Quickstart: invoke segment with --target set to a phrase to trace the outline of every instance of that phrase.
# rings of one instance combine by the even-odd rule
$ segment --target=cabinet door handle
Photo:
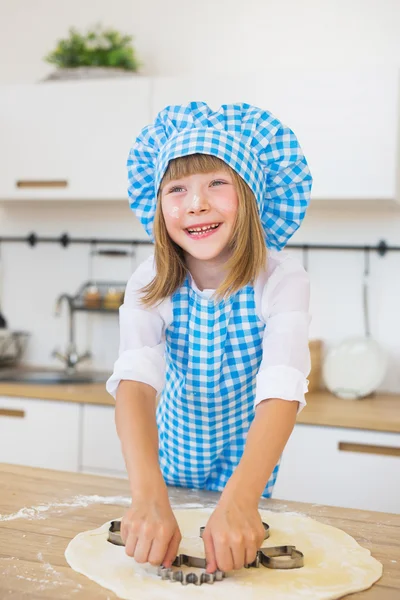
[[[68,182],[65,180],[17,180],[16,183],[16,187],[21,188],[30,188],[28,189],[37,188],[65,188],[68,186]]]
[[[0,408],[0,416],[4,416],[18,418],[24,418],[25,416],[25,411],[21,410],[8,409]]]
[[[381,455],[392,456],[396,456],[400,457],[400,447],[382,446],[356,443],[346,442],[339,442],[338,447],[339,451],[362,453]]]

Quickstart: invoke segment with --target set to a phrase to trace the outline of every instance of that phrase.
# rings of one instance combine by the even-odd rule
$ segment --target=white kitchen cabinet
[[[175,78],[134,76],[130,79],[40,83],[42,84],[0,86],[0,200],[36,199],[105,200],[126,200],[126,161],[129,149],[139,131],[167,104],[204,100],[214,108],[225,102],[248,102],[269,110],[295,131],[304,150],[314,178],[312,199],[319,206],[361,201],[363,206],[400,203],[397,181],[400,161],[399,136],[399,72],[397,68],[374,67],[361,69],[328,69],[318,70],[268,69],[254,76]]]
[[[284,451],[280,469],[274,491],[273,498],[370,510],[400,513],[400,434],[297,424]]]
[[[255,76],[228,78],[215,76],[204,78],[155,78],[152,99],[152,117],[168,104],[181,103],[197,100],[208,102],[215,110],[221,103],[238,102],[247,102],[269,110],[295,131],[310,166],[314,180],[312,196],[314,202],[319,205],[338,205],[338,201],[361,201],[364,206],[386,203],[395,205],[400,199],[396,184],[400,162],[399,127],[400,104],[399,99],[399,71],[396,67],[390,68],[377,67],[354,70],[337,69],[333,70],[267,69]]]
[[[78,471],[79,437],[79,404],[23,398],[0,397],[0,462],[61,470]]]
[[[82,435],[82,453],[80,471],[88,473],[94,473],[124,477],[127,476],[120,443],[116,430],[115,421],[115,411],[113,406],[83,405],[83,412]]]
[[[127,200],[126,161],[131,143],[142,127],[148,123],[150,116],[150,79],[134,75],[129,79],[63,82],[52,82],[30,85],[0,86],[0,200],[66,199],[75,200]]]

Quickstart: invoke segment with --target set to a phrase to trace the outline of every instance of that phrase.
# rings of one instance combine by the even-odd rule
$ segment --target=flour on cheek
[[[168,213],[170,217],[175,219],[179,219],[179,206],[172,206],[169,210],[168,208]]]
[[[198,210],[199,205],[200,201],[200,197],[195,194],[194,193],[191,204],[191,208],[194,210]]]

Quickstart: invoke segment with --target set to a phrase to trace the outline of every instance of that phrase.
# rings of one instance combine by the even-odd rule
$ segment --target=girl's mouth
[[[193,229],[189,228],[185,230],[188,236],[192,239],[202,239],[211,236],[218,229],[221,224],[222,223],[216,223],[206,228],[199,228]]]

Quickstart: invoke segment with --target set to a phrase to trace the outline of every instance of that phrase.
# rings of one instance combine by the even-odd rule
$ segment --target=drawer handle
[[[4,416],[18,418],[24,418],[25,416],[25,411],[21,410],[8,409],[0,408],[0,416]]]
[[[16,187],[21,188],[30,188],[28,189],[37,188],[65,188],[68,186],[68,182],[65,180],[18,180],[16,183]]]
[[[339,442],[338,447],[340,451],[360,453],[364,453],[380,455],[392,456],[396,456],[400,457],[400,448],[387,446],[381,446],[365,444],[354,443],[344,442]]]

